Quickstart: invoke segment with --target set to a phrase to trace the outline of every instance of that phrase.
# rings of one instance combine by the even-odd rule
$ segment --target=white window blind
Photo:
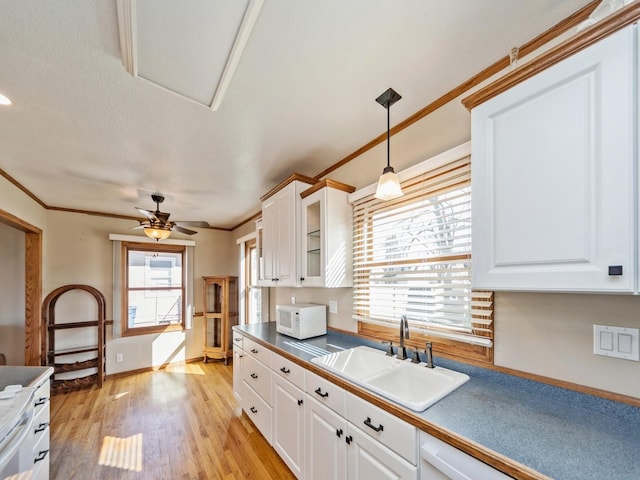
[[[471,292],[471,201],[470,158],[466,157],[402,182],[404,196],[392,201],[381,201],[369,195],[354,202],[354,318],[359,321],[390,326],[396,325],[401,315],[406,314],[412,327],[431,335],[488,347],[492,346],[493,292]]]

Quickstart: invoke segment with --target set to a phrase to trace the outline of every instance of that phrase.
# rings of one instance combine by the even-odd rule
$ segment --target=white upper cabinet
[[[541,72],[472,109],[472,124],[473,288],[522,291],[629,292],[636,290],[636,195],[635,138],[637,41],[635,25],[619,31]]]
[[[262,200],[262,270],[260,274],[260,284],[264,286],[298,286],[297,263],[298,253],[300,249],[298,236],[300,209],[300,193],[314,183],[313,179],[294,174],[265,196]]]
[[[319,183],[302,193],[301,216],[300,285],[304,287],[352,287],[352,209],[347,197],[356,188],[337,182],[326,180]]]

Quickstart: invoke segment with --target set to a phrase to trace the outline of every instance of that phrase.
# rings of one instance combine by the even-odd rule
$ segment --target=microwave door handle
[[[32,410],[25,416],[22,419],[13,429],[21,428],[21,431],[12,437],[7,443],[6,448],[4,448],[0,454],[0,472],[2,470],[20,447],[26,436],[30,433],[33,421],[33,412]]]

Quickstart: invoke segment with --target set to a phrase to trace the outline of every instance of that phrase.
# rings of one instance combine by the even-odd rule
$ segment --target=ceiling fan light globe
[[[376,192],[374,197],[385,201],[400,197],[403,194],[398,177],[391,167],[387,167],[381,176],[380,176]]]
[[[145,227],[143,230],[145,234],[150,238],[157,240],[163,240],[168,238],[171,234],[171,230],[162,228],[152,227]]]

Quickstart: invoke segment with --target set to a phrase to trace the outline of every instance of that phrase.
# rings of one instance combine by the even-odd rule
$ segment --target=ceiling
[[[260,209],[259,197],[293,172],[314,176],[386,131],[386,115],[374,98],[391,86],[404,97],[392,108],[392,125],[406,118],[510,52],[587,4],[589,0],[348,0],[265,0],[224,97],[216,111],[127,73],[121,58],[116,0],[0,0],[0,92],[13,100],[11,107],[0,107],[0,168],[49,206],[131,216],[137,216],[133,206],[155,209],[149,194],[159,192],[167,197],[162,209],[171,212],[174,220],[203,220],[218,228],[232,228]],[[180,3],[185,11],[211,1],[229,4],[232,0],[188,0]],[[198,32],[193,33],[193,49],[200,48]],[[177,0],[164,0],[156,4],[174,5]],[[184,78],[195,75],[184,70]]]

